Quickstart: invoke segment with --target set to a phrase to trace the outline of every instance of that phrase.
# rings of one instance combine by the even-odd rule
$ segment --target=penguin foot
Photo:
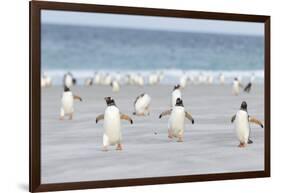
[[[120,144],[118,144],[116,148],[116,150],[122,150],[122,145]]]
[[[246,147],[245,143],[241,143],[237,146],[240,148],[245,148]]]
[[[103,146],[102,151],[106,152],[107,151],[108,151],[107,147],[105,146]]]
[[[183,142],[183,138],[181,137],[179,137],[177,142]]]
[[[172,133],[170,129],[168,129],[168,138],[172,139],[173,137]]]
[[[252,144],[254,142],[250,139],[248,139],[248,144]]]

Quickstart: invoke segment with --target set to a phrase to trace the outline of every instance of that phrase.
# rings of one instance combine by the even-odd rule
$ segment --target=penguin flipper
[[[127,120],[132,124],[133,124],[133,121],[128,115],[122,114],[120,115],[120,119]]]
[[[191,121],[192,123],[193,124],[194,124],[194,120],[192,116],[189,112],[185,112],[185,117]]]
[[[74,99],[76,99],[82,101],[82,98],[80,96],[74,95]]]
[[[172,111],[172,109],[162,112],[159,116],[159,120],[162,116],[169,115],[170,115]]]
[[[248,139],[248,144],[252,144],[254,142],[250,139]]]
[[[236,117],[236,115],[234,115],[233,117],[232,115],[231,122],[232,123],[233,123]]]
[[[249,117],[249,122],[254,123],[262,127],[263,129],[263,124],[260,122],[262,121],[260,121],[254,117],[249,116],[251,117]]]
[[[145,93],[143,93],[138,96],[136,98],[134,102],[134,106],[138,100],[139,99],[145,95]]]
[[[102,114],[96,117],[96,123],[98,123],[98,121],[104,119],[104,114]]]

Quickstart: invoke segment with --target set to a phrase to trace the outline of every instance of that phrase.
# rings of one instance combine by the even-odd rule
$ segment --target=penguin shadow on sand
[[[240,108],[235,115],[233,115],[230,122],[235,124],[235,129],[237,137],[240,143],[239,143],[238,147],[243,148],[244,148],[249,144],[255,143],[250,139],[251,135],[251,130],[250,123],[253,123],[258,125],[262,128],[264,128],[264,127],[261,121],[252,116],[248,115],[247,104],[244,100],[241,104]]]
[[[70,121],[71,120],[73,119],[74,111],[74,101],[77,100],[82,101],[82,98],[80,96],[76,95],[75,96],[67,85],[64,86],[64,92],[63,90],[61,101],[60,118],[58,119],[63,120],[67,115]]]
[[[134,124],[132,118],[125,114],[121,113],[119,109],[116,105],[114,99],[110,97],[105,97],[104,99],[106,102],[107,107],[106,108],[104,112],[104,114],[101,114],[96,117],[96,125],[100,120],[104,120],[103,125],[104,129],[103,140],[103,151],[108,151],[108,147],[116,145],[116,150],[122,151],[121,150],[123,149],[122,140],[121,124],[121,120],[125,120],[129,121],[130,124]]]

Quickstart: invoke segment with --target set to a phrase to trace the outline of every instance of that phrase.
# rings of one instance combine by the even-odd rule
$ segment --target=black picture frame
[[[36,1],[29,2],[30,14],[30,31],[29,35],[30,43],[30,81],[29,79],[30,89],[29,93],[30,111],[30,145],[30,167],[30,192],[56,191],[81,189],[115,187],[144,185],[191,182],[221,180],[251,178],[270,177],[270,16],[223,13],[178,10],[160,9],[130,7],[97,5],[89,4],[71,3]],[[183,18],[210,19],[215,20],[240,21],[257,22],[261,22],[265,24],[264,39],[265,44],[264,51],[265,56],[264,71],[265,82],[264,86],[265,96],[264,102],[265,116],[264,146],[265,144],[264,159],[264,171],[257,171],[233,173],[204,174],[200,175],[173,176],[131,179],[110,180],[102,181],[73,182],[69,183],[42,184],[40,180],[40,167],[41,163],[40,156],[40,128],[41,108],[40,104],[41,96],[40,77],[41,77],[40,54],[40,39],[41,31],[40,26],[41,10],[61,10],[87,12],[106,13],[138,15],[157,16]]]

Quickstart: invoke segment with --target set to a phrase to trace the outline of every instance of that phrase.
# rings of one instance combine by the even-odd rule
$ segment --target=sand
[[[142,87],[130,86],[122,86],[119,93],[113,93],[110,87],[100,86],[87,87],[77,86],[72,89],[74,93],[79,95],[83,98],[83,102],[76,101],[74,119],[59,121],[60,100],[62,87],[58,86],[42,89],[42,95],[41,160],[41,183],[54,183],[101,180],[167,176],[201,174],[264,170],[264,129],[252,124],[251,138],[255,142],[245,148],[237,148],[238,143],[234,129],[234,125],[230,123],[231,116],[235,114],[243,100],[247,101],[249,114],[255,116],[264,122],[264,92],[263,85],[255,85],[250,94],[243,93],[238,96],[231,96],[231,85],[188,85],[183,92],[183,98],[186,109],[191,112],[195,120],[194,126],[187,119],[185,130],[184,142],[180,143],[167,138],[167,130],[168,116],[158,120],[159,114],[163,111],[169,109],[171,86],[159,85]],[[134,121],[134,125],[122,120],[123,146],[123,151],[116,151],[114,146],[110,147],[108,152],[102,152],[103,122],[95,124],[95,117],[104,111],[106,106],[104,96],[112,96],[115,100],[122,113],[130,115]],[[147,117],[132,116],[134,98],[142,92],[146,92],[152,97],[151,114]]]

